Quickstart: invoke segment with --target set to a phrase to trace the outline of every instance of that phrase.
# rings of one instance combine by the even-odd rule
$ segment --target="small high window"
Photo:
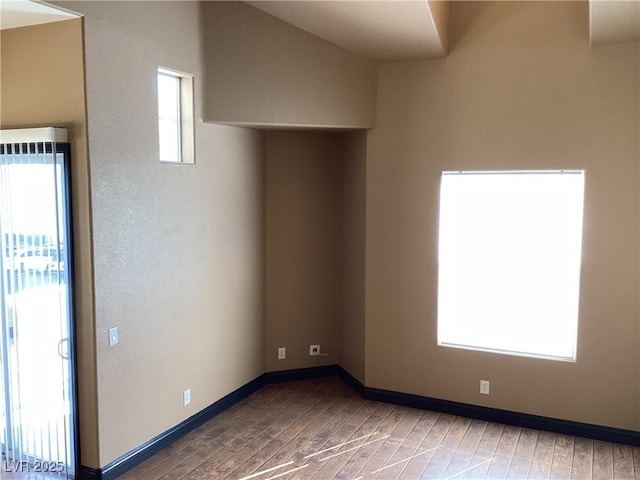
[[[441,179],[439,241],[438,316],[438,344],[444,346],[571,361],[575,361],[577,332],[582,239],[584,171],[499,171],[495,172],[444,172]]]
[[[158,111],[159,139],[159,157],[161,162],[186,163],[194,163],[194,130],[193,107],[193,76],[159,67],[157,75]]]

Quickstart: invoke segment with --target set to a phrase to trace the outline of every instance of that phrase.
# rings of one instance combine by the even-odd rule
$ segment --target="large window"
[[[490,351],[501,353],[575,361],[576,357],[584,186],[584,171],[499,171],[495,172],[443,172],[441,181],[439,243],[438,324],[438,345]]]
[[[160,161],[180,163],[194,163],[194,136],[193,113],[193,76],[159,67],[157,77],[159,144],[159,153]]]

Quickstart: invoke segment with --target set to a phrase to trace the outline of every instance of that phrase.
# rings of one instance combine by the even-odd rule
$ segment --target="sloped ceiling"
[[[247,1],[255,7],[352,52],[380,62],[391,62],[443,57],[447,54],[448,0],[385,0],[371,1],[349,0],[301,0],[267,1]],[[590,8],[589,28],[591,45],[599,45],[640,41],[640,0],[588,0]]]
[[[447,53],[448,0],[303,0],[269,1],[255,0],[247,3],[347,50],[379,62],[391,62],[444,57]],[[640,0],[589,0],[589,40],[592,45],[599,45],[640,41]],[[27,0],[0,0],[0,28],[5,29],[64,20],[76,16],[59,8],[50,7],[43,2]]]
[[[446,40],[446,28],[448,17],[448,1],[429,2],[422,0],[332,1],[323,0],[295,1],[258,1],[247,2],[255,7],[341,47],[346,50],[380,62],[402,61],[445,56],[447,47]]]
[[[636,42],[640,40],[640,1],[634,0],[619,0],[615,1],[607,0],[590,0],[590,43],[593,45],[600,45],[616,43]]]
[[[26,0],[0,0],[0,29],[7,29],[66,20],[72,18],[77,18],[77,15],[65,11],[58,8],[54,8],[42,3]]]

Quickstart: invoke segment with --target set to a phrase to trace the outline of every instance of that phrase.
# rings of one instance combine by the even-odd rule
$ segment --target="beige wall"
[[[333,364],[339,364],[360,380],[364,380],[364,245],[366,132],[337,133],[268,131],[266,135],[266,253],[265,314],[266,336],[265,365],[267,371]],[[320,344],[327,356],[309,357],[309,344]],[[287,359],[277,361],[277,347],[287,348]]]
[[[551,417],[637,430],[639,426],[639,319],[638,315],[639,187],[639,44],[591,48],[588,43],[587,2],[452,2],[450,14],[450,53],[446,59],[384,66],[380,67],[377,126],[368,137],[367,182],[366,321],[366,384],[370,386]],[[439,180],[442,170],[507,169],[562,169],[586,169],[585,216],[577,363],[567,363],[436,347],[437,237]],[[491,396],[479,395],[479,379],[491,380]]]
[[[371,127],[375,119],[376,73],[375,65],[242,2],[213,2],[202,3],[205,46],[206,83],[207,97],[204,116],[206,120],[220,123],[249,125]]]
[[[366,203],[366,151],[367,137],[366,130],[345,134],[343,140],[342,242],[340,259],[342,271],[341,297],[342,303],[342,318],[338,328],[338,333],[341,349],[340,365],[360,382],[364,383],[365,309],[365,225]]]
[[[268,131],[266,135],[265,150],[266,172],[266,251],[265,318],[266,331],[265,366],[268,371],[338,363],[340,355],[337,331],[341,318],[340,288],[341,280],[341,266],[340,262],[342,222],[342,159],[341,136],[328,133]],[[320,344],[326,356],[309,357],[309,344]],[[286,360],[277,360],[277,347],[287,347]]]
[[[333,364],[340,364],[359,380],[364,380],[364,241],[366,132],[334,133],[288,131],[267,131],[266,136],[266,283],[265,314],[266,336],[265,367],[269,371]],[[319,344],[327,356],[309,357],[309,344]],[[277,347],[287,347],[286,360],[277,360]]]
[[[258,132],[202,123],[199,113],[196,119],[196,165],[161,164],[158,160],[157,105],[155,86],[158,65],[195,74],[195,110],[201,113],[203,99],[199,7],[196,2],[69,2],[63,6],[84,14],[88,117],[92,183],[99,422],[99,464],[103,466],[191,416],[262,373],[264,356],[263,309],[263,188],[262,135]],[[120,344],[108,347],[108,328],[119,326]],[[191,405],[182,406],[182,392],[191,388]]]
[[[93,311],[92,249],[90,216],[89,171],[87,152],[84,75],[82,29],[82,19],[77,19],[37,26],[3,30],[0,34],[0,128],[23,128],[43,126],[63,126],[69,130],[72,156],[72,205],[74,240],[76,323],[78,358],[80,424],[82,464],[98,467],[95,350]]]

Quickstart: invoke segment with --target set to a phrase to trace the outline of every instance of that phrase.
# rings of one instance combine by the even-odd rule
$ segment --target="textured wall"
[[[265,159],[266,163],[266,262],[265,313],[266,335],[265,364],[267,371],[332,364],[340,360],[338,326],[342,320],[341,290],[342,270],[340,259],[342,240],[342,196],[343,158],[341,137],[335,134],[325,133],[268,131],[266,135]],[[309,344],[320,344],[327,356],[309,357]],[[277,360],[277,347],[287,347],[287,360]]]
[[[159,65],[194,74],[196,112],[202,112],[202,76],[199,5],[194,2],[73,2],[64,5],[85,15],[87,98],[93,213],[100,465],[104,465],[190,416],[263,373],[263,173],[261,133],[248,130],[204,124],[196,113],[196,165],[161,164],[158,159],[156,72]],[[106,331],[115,325],[120,329],[120,344],[109,348]],[[182,391],[191,388],[191,405],[182,406]]]
[[[266,136],[266,289],[265,309],[266,337],[265,364],[268,371],[338,363],[360,380],[364,380],[364,250],[366,132],[333,133],[267,131]],[[309,344],[320,344],[327,356],[309,357]],[[287,359],[277,360],[277,347],[287,347]]]
[[[341,290],[342,300],[342,320],[338,328],[338,334],[341,345],[340,365],[361,382],[364,383],[365,309],[365,230],[366,198],[366,151],[367,135],[365,131],[346,133],[343,139],[343,168],[342,243],[340,259],[343,278]]]
[[[368,137],[367,180],[366,326],[366,383],[370,386],[529,413],[629,429],[639,429],[638,287],[639,215],[639,59],[638,44],[590,48],[586,2],[452,2],[450,14],[450,53],[446,59],[384,66],[380,69],[377,126]],[[564,169],[586,169],[584,234],[577,363],[567,363],[436,347],[437,237],[439,181],[442,170],[505,169]],[[491,380],[491,396],[478,393],[480,379]]]

